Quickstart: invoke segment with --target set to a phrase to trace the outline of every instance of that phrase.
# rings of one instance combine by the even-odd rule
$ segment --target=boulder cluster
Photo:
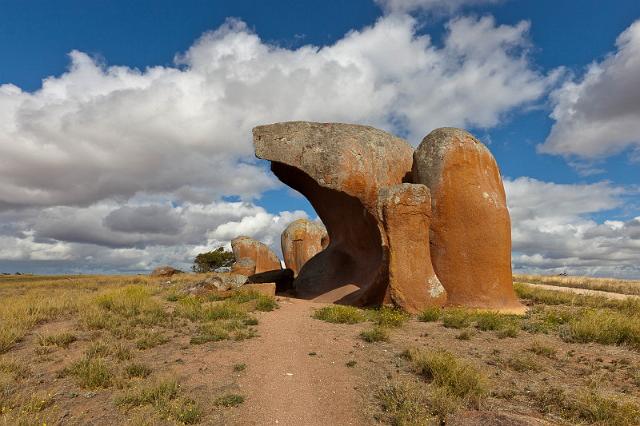
[[[334,123],[287,122],[257,127],[253,129],[256,157],[270,161],[273,173],[283,182],[307,197],[326,227],[305,220],[293,222],[282,234],[282,247],[285,263],[295,276],[293,284],[296,296],[317,301],[362,305],[390,303],[414,313],[429,306],[462,306],[516,313],[524,311],[513,290],[511,271],[511,230],[502,179],[496,162],[489,150],[468,132],[453,128],[440,128],[427,135],[415,150],[404,140],[373,127]],[[266,245],[242,236],[231,243],[237,260],[233,271],[254,274],[282,268],[276,256]]]

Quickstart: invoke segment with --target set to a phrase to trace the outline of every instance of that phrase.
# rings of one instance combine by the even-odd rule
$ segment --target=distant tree
[[[194,260],[192,270],[197,273],[211,272],[218,268],[231,266],[234,262],[235,258],[232,252],[226,251],[222,246],[217,249],[209,252],[198,254]]]

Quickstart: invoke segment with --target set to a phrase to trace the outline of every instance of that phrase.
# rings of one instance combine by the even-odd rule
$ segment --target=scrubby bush
[[[198,254],[194,260],[192,270],[197,273],[202,273],[214,271],[216,269],[222,267],[228,267],[235,262],[235,258],[232,252],[226,251],[222,246],[217,249],[209,252]]]

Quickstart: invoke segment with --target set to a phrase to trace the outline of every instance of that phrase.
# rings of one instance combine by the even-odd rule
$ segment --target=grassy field
[[[187,273],[167,280],[145,277],[87,276],[50,277],[0,276],[0,402],[0,425],[100,424],[242,424],[242,418],[234,417],[234,409],[252,403],[234,381],[253,367],[222,354],[225,349],[248,343],[259,333],[263,315],[273,315],[278,303],[272,298],[253,293],[191,295],[183,290],[202,278]],[[414,317],[392,308],[368,309],[331,305],[312,311],[313,322],[323,322],[331,333],[350,336],[352,348],[339,363],[364,383],[353,391],[361,393],[372,423],[399,425],[463,424],[529,424],[533,420],[557,424],[640,425],[640,300],[618,300],[538,289],[524,284],[514,285],[519,296],[531,309],[522,317],[457,308],[428,309]],[[321,360],[321,354],[311,353],[308,358]]]
[[[254,293],[236,293],[222,297],[212,294],[201,298],[181,291],[199,277],[184,274],[176,279],[153,279],[145,277],[90,276],[58,277],[9,276],[0,277],[0,417],[2,423],[9,425],[55,424],[65,417],[117,424],[129,421],[138,424],[174,423],[193,424],[216,418],[217,411],[242,403],[242,396],[218,391],[214,388],[207,392],[193,392],[180,379],[189,368],[180,362],[181,353],[209,342],[239,341],[253,337],[258,320],[255,312],[273,310],[277,306],[273,298]],[[167,360],[175,361],[168,367]]]
[[[562,287],[579,288],[633,295],[640,295],[640,281],[605,278],[598,278],[574,276],[550,276],[528,275],[514,275],[514,281],[518,282],[550,285]]]

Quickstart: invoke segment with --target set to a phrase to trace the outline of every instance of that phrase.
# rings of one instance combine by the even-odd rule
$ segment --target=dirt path
[[[631,298],[632,299],[640,299],[640,296],[634,295],[629,295],[618,293],[587,289],[570,287],[566,287],[551,285],[534,283],[520,282],[523,284],[536,288],[548,290],[573,293],[592,296],[598,296],[605,297],[610,299],[623,300]]]
[[[237,409],[236,417],[239,424],[248,425],[359,425],[371,423],[363,413],[364,404],[357,389],[359,379],[355,369],[346,366],[357,346],[354,342],[354,328],[342,327],[336,331],[335,325],[312,319],[311,315],[313,308],[324,305],[296,299],[281,299],[279,309],[260,316],[259,337],[247,341],[243,348],[241,361],[247,364],[246,371],[241,374],[237,382],[240,392],[246,396],[246,402]]]

